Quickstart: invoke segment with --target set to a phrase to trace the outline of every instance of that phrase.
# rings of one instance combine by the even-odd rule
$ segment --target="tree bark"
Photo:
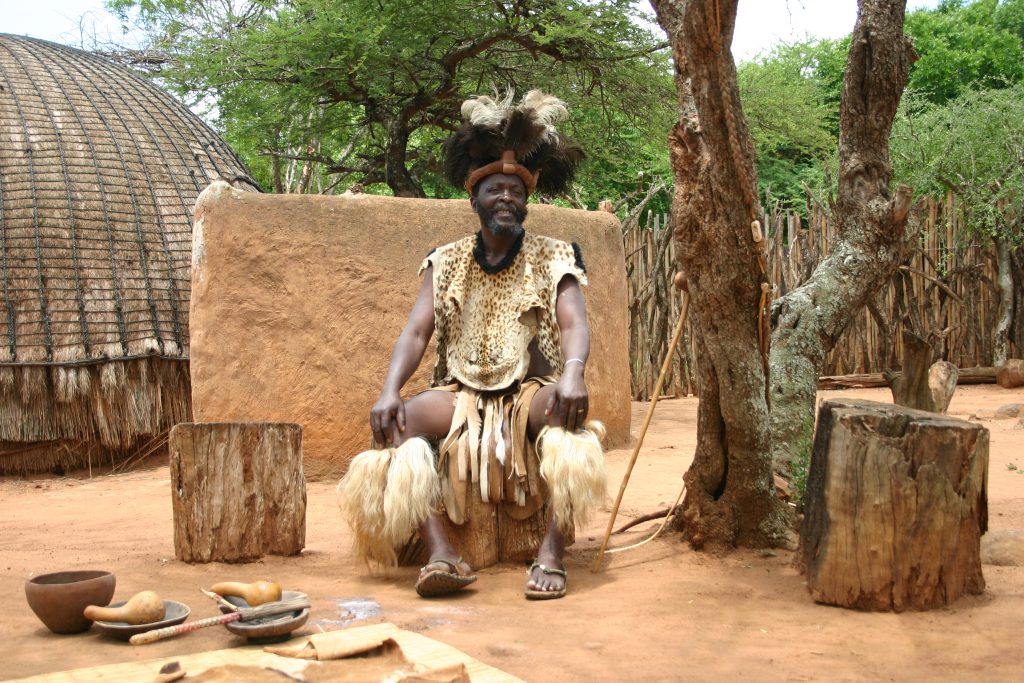
[[[652,0],[660,25],[667,32],[673,52],[680,117],[668,139],[676,186],[672,210],[679,263],[691,298],[691,316],[699,330],[701,380],[697,447],[694,462],[685,476],[687,491],[682,514],[675,520],[694,547],[768,546],[782,543],[787,529],[786,511],[774,492],[767,425],[766,368],[759,333],[759,313],[764,277],[759,260],[761,247],[752,238],[751,221],[759,212],[752,141],[739,104],[735,68],[730,51],[736,13],[737,0]]]
[[[809,441],[818,380],[825,358],[851,319],[905,260],[914,230],[908,224],[912,190],[904,185],[890,193],[891,167],[887,148],[890,131],[915,53],[911,41],[903,33],[905,0],[861,0],[845,72],[840,106],[839,177],[834,219],[838,237],[833,252],[821,262],[807,282],[774,303],[771,310],[772,336],[770,362],[771,435],[774,465],[783,475],[790,475],[798,444]]]

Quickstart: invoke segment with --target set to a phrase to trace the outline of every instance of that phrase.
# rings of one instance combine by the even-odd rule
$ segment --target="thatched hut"
[[[242,162],[207,125],[167,94],[131,72],[95,55],[49,42],[0,33],[0,343],[0,474],[118,461],[154,443],[174,423],[190,419],[188,307],[190,298],[191,214],[196,197],[211,181],[219,178],[256,190]]]

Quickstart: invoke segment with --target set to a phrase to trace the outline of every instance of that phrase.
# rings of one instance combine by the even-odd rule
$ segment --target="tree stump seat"
[[[868,610],[924,610],[947,605],[966,593],[980,594],[985,587],[980,558],[980,541],[987,528],[987,479],[989,431],[975,423],[894,405],[862,400],[834,399],[821,403],[808,481],[799,557],[807,576],[807,585],[815,602]]]
[[[217,423],[183,423],[172,427],[169,437],[175,556],[185,562],[240,562],[256,560],[266,554],[293,555],[303,550],[305,539],[306,494],[302,462],[302,428],[299,424],[263,422],[221,422]]]
[[[443,521],[448,538],[455,551],[474,569],[484,568],[500,562],[526,562],[535,558],[547,528],[548,510],[546,506],[526,518],[518,519],[510,516],[502,503],[483,502],[478,489],[474,486],[467,499],[466,520],[462,525],[453,524],[445,515]],[[426,563],[430,556],[417,534],[399,553],[399,563],[403,565],[421,565]],[[568,533],[565,540],[567,546],[574,542],[574,533]]]

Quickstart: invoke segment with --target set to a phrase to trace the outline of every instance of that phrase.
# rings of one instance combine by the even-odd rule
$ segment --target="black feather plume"
[[[518,107],[511,107],[511,95],[497,102],[490,98],[483,97],[467,100],[463,106],[463,114],[470,118],[444,144],[444,173],[449,182],[458,187],[463,187],[469,174],[474,170],[500,159],[504,150],[514,150],[517,161],[532,172],[540,172],[536,190],[549,194],[560,194],[568,189],[579,166],[585,157],[582,148],[575,142],[559,134],[552,124],[566,115],[564,103],[554,97],[532,90],[523,99]]]

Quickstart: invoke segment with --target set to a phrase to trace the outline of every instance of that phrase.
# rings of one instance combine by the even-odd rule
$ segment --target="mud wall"
[[[305,471],[312,479],[340,474],[351,457],[369,445],[368,413],[380,390],[393,345],[402,328],[421,283],[417,271],[428,250],[478,230],[478,221],[467,200],[424,200],[360,195],[343,197],[262,195],[239,192],[224,183],[214,183],[199,198],[196,205],[190,314],[193,408],[195,421],[289,421],[304,425]],[[630,416],[626,287],[622,244],[617,220],[610,214],[531,204],[527,230],[581,243],[591,285],[585,290],[593,348],[587,370],[592,416],[606,422],[611,447],[628,442]],[[403,393],[410,396],[427,386],[434,356],[433,344]]]

